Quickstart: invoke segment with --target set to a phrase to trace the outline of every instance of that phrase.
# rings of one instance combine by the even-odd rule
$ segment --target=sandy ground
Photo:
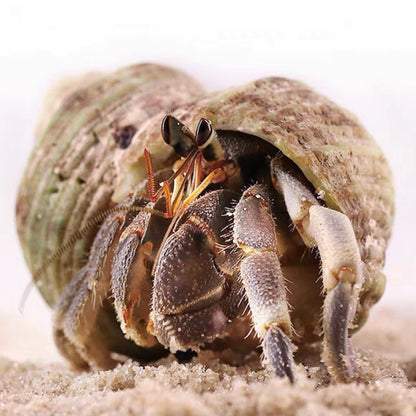
[[[217,354],[207,351],[203,352],[190,363],[179,363],[172,357],[144,367],[130,360],[110,371],[84,372],[72,371],[64,361],[44,362],[37,360],[30,362],[11,359],[13,346],[9,345],[10,353],[0,359],[0,415],[148,415],[321,415],[416,415],[416,321],[409,317],[398,316],[384,311],[377,311],[362,331],[354,337],[353,343],[357,350],[359,369],[358,381],[350,384],[330,384],[326,371],[319,362],[319,351],[312,349],[297,353],[297,360],[303,362],[297,366],[297,383],[291,386],[288,381],[276,378],[261,368],[257,353],[242,358],[228,351]]]

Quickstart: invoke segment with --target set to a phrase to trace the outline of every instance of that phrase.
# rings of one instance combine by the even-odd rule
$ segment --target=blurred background
[[[388,250],[385,271],[389,279],[386,292],[378,307],[416,316],[414,305],[416,293],[416,252],[414,216],[416,200],[416,77],[416,7],[413,1],[351,1],[345,2],[323,1],[257,1],[248,3],[229,1],[190,2],[179,0],[167,2],[143,2],[119,0],[115,2],[75,0],[70,2],[2,0],[0,6],[0,215],[2,224],[0,230],[1,282],[0,291],[0,353],[17,358],[55,359],[57,355],[51,341],[51,313],[35,289],[31,291],[22,314],[18,310],[18,304],[30,277],[22,256],[15,230],[14,205],[19,182],[34,142],[34,131],[44,96],[50,84],[62,77],[88,71],[109,70],[137,62],[155,62],[179,68],[196,78],[210,91],[244,83],[264,76],[275,75],[299,79],[307,83],[337,103],[355,113],[381,146],[392,167],[396,188],[396,218],[393,236]]]

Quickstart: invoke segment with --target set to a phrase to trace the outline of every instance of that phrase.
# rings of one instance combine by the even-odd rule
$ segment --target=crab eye
[[[196,142],[198,146],[199,147],[203,146],[208,140],[211,136],[212,132],[212,125],[210,121],[204,118],[201,118],[197,126],[196,131],[195,138],[196,136]]]
[[[168,115],[164,117],[161,124],[161,134],[164,141],[168,144],[172,143],[171,142],[170,125],[172,122],[173,117]]]
[[[195,139],[193,135],[186,126],[174,117],[170,115],[168,115],[163,118],[161,126],[161,134],[165,142],[172,147],[176,153],[183,157],[185,157],[189,154],[191,150],[195,148]]]

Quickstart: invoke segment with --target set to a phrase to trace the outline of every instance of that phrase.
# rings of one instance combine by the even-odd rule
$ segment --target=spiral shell
[[[61,103],[41,137],[31,158],[20,189],[17,212],[19,234],[27,261],[32,271],[75,229],[111,203],[119,201],[137,184],[145,179],[144,146],[149,147],[155,160],[156,168],[170,163],[173,156],[171,148],[160,139],[160,121],[164,114],[171,113],[191,128],[195,128],[201,116],[210,119],[215,129],[237,130],[257,136],[273,144],[298,165],[326,205],[344,213],[351,219],[365,267],[365,283],[360,299],[359,319],[364,320],[371,305],[379,299],[384,289],[383,267],[386,247],[391,231],[394,210],[393,187],[390,169],[378,145],[353,115],[300,82],[281,78],[266,78],[241,86],[205,96],[197,83],[183,74],[171,69],[152,65],[137,65],[99,78],[89,85],[69,94]],[[47,301],[52,304],[84,258],[91,240],[89,236],[80,242],[47,272],[40,288]],[[134,125],[137,131],[129,147],[125,150],[117,149],[113,136],[114,125]]]
[[[18,233],[27,263],[32,273],[42,264],[47,256],[75,231],[111,204],[111,199],[117,179],[117,160],[123,151],[116,143],[115,136],[120,128],[131,126],[139,130],[155,113],[160,118],[163,114],[202,95],[204,90],[196,81],[179,71],[166,67],[148,64],[142,64],[127,67],[110,74],[94,74],[67,82],[58,89],[60,97],[49,99],[41,121],[36,146],[30,158],[19,189],[16,211]],[[46,301],[52,306],[75,272],[82,266],[93,238],[91,234],[82,239],[47,270],[37,284]],[[139,153],[141,156],[146,143],[141,143]],[[156,145],[160,142],[158,137]]]

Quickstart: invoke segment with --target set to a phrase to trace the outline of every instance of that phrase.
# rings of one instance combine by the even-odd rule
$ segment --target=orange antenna
[[[189,163],[186,170],[184,177],[178,189],[177,189],[173,204],[173,210],[176,214],[181,203],[181,200],[185,186],[189,181],[190,176],[196,162],[199,152],[197,152],[192,158]]]
[[[144,150],[144,154],[148,179],[148,192],[150,200],[154,203],[157,199],[155,195],[155,187],[154,172],[150,153],[146,147]]]
[[[217,168],[208,174],[202,182],[183,202],[180,208],[176,214],[180,216],[188,205],[196,199],[211,183],[215,183],[223,180],[225,174],[222,168]]]
[[[172,218],[174,215],[172,208],[171,194],[168,183],[165,181],[164,180],[162,187],[165,195],[166,205],[166,217],[168,218]]]
[[[178,168],[166,181],[170,186],[176,178],[187,169],[188,163],[193,163],[193,158],[198,151],[196,148],[195,150],[190,153],[183,161]],[[163,190],[162,186],[155,194],[156,200],[160,197],[163,191]]]

